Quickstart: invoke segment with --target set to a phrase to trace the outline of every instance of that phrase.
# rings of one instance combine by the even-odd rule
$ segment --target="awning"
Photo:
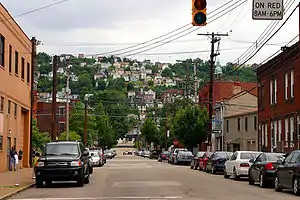
[[[241,142],[241,138],[237,138],[233,139],[225,141],[225,143],[230,144],[240,144]]]

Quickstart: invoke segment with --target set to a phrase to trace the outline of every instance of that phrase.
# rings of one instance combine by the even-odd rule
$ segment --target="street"
[[[130,199],[172,199],[199,200],[220,199],[225,200],[233,199],[254,200],[252,198],[268,200],[283,200],[281,199],[289,200],[299,198],[288,192],[279,193],[271,189],[262,189],[257,186],[249,186],[248,181],[244,180],[240,181],[235,181],[228,179],[224,179],[222,175],[216,175],[208,174],[196,170],[192,170],[187,166],[183,166],[171,165],[165,162],[161,163],[151,159],[131,156],[120,156],[107,161],[106,165],[100,168],[94,168],[94,172],[91,178],[90,184],[86,185],[82,188],[80,188],[68,183],[64,184],[54,184],[50,187],[41,189],[31,188],[10,198],[10,200],[24,199],[29,200],[35,200],[39,199],[48,200],[73,200]]]

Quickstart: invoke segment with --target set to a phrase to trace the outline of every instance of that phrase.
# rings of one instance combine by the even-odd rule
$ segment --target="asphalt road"
[[[187,166],[176,166],[165,163],[160,163],[155,160],[151,160],[132,156],[125,156],[106,161],[108,163],[103,167],[95,168],[90,184],[84,186],[83,188],[77,187],[69,183],[59,184],[55,184],[49,188],[35,189],[37,188],[31,188],[12,197],[11,200],[36,200],[40,199],[47,200],[102,200],[109,199],[113,200],[118,199],[136,199],[140,200],[147,199],[173,199],[196,200],[214,200],[212,199],[230,200],[234,199],[241,200],[282,200],[299,199],[290,192],[277,193],[272,189],[262,189],[257,186],[249,186],[247,181],[237,181],[224,179],[222,175],[216,175],[208,174],[196,170],[192,170]]]

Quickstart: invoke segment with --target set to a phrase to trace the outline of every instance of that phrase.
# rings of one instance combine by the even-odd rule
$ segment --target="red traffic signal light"
[[[206,8],[207,4],[206,0],[192,0],[192,6],[193,12],[192,17],[193,23],[192,21],[193,26],[205,26],[206,24],[207,17],[206,16]]]

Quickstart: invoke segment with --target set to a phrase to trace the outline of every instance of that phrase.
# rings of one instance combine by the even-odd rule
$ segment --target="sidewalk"
[[[16,187],[15,185],[17,181],[17,171],[14,171],[0,172],[0,200],[7,197],[19,192],[32,186],[35,182],[32,178],[32,168],[25,168],[20,170],[19,183],[19,187]]]

